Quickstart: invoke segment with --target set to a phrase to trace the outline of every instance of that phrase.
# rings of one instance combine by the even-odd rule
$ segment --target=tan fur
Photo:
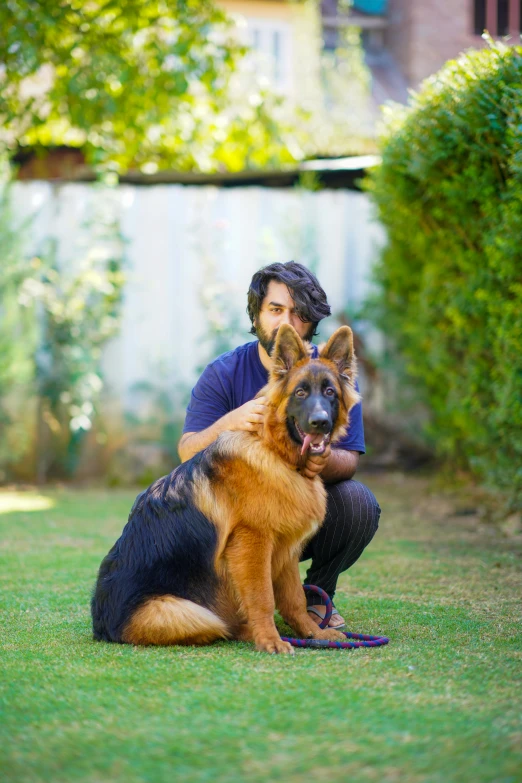
[[[165,595],[149,600],[136,610],[122,636],[124,642],[139,645],[185,645],[208,644],[220,638],[226,638],[228,634],[226,626],[221,619],[212,612],[190,601],[169,595]]]

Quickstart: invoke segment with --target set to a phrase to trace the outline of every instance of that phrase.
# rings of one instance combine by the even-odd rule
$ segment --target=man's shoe
[[[324,618],[326,613],[326,607],[323,605],[313,605],[307,607],[307,612],[311,615],[313,620],[319,625]],[[328,625],[329,628],[338,629],[346,627],[344,619],[334,606]],[[318,610],[322,609],[322,613]]]

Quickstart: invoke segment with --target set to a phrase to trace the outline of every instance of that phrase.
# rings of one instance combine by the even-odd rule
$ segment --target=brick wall
[[[466,48],[483,46],[482,38],[473,34],[473,0],[390,0],[389,9],[389,27],[386,34],[386,43],[400,66],[410,86],[416,88],[423,79],[437,71],[449,59],[453,59]]]

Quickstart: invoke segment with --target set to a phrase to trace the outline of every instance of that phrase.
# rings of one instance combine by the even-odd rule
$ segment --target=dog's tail
[[[137,645],[197,645],[208,644],[221,638],[228,638],[230,634],[224,622],[213,612],[191,601],[169,595],[164,595],[148,600],[134,612],[122,635],[122,641]]]

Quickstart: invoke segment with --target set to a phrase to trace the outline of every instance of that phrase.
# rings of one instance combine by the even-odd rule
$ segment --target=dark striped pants
[[[324,522],[318,533],[309,541],[302,555],[301,560],[313,559],[306,575],[305,583],[316,585],[324,590],[333,600],[339,575],[353,565],[358,559],[377,531],[381,510],[372,492],[364,484],[353,479],[325,485],[327,493],[327,510]],[[309,594],[309,605],[322,603],[317,595]]]

